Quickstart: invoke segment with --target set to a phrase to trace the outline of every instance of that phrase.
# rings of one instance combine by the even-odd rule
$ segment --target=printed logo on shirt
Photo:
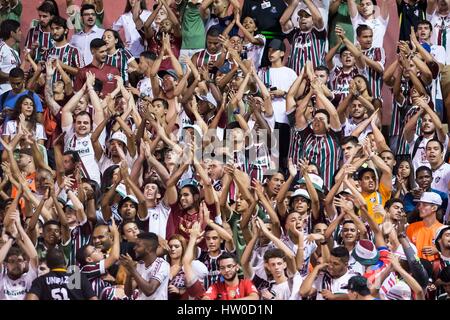
[[[257,6],[255,5],[251,7],[252,12],[253,11],[257,9]]]
[[[114,77],[115,76],[111,73],[108,73],[107,76],[108,81],[112,81]]]
[[[277,8],[276,7],[272,7],[271,12],[274,14],[278,13],[277,12]]]

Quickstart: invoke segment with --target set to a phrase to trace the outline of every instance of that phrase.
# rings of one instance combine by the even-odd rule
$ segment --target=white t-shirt
[[[20,62],[21,63],[19,54],[17,51],[10,47],[4,42],[0,39],[0,71],[7,74],[14,68],[20,66]],[[0,85],[0,94],[1,94],[12,89],[11,85],[7,82]]]
[[[73,126],[62,128],[62,131],[66,133],[64,137],[64,152],[70,150],[77,151],[79,155],[83,165],[83,171],[89,175],[89,178],[101,184],[100,177],[100,172],[98,163],[95,158],[95,154],[91,140],[91,133],[84,137],[79,137],[75,134]],[[103,130],[100,136],[99,140],[102,145],[104,145],[105,131]]]
[[[265,36],[261,34],[258,34],[253,37],[256,39],[261,39],[263,40],[263,44],[261,47],[260,45],[256,45],[250,42],[244,45],[245,50],[247,53],[247,59],[253,61],[255,66],[255,69],[258,70],[260,66],[262,57],[263,56],[264,48],[266,44],[266,40]]]
[[[101,158],[98,163],[99,165],[100,172],[103,174],[106,169],[113,165],[120,165],[120,162],[115,164],[111,158],[107,157],[105,153],[104,152]],[[128,167],[129,168],[131,168],[137,158],[137,153],[134,158],[131,157],[128,151],[125,155]]]
[[[22,275],[19,279],[15,280],[10,279],[7,274],[7,269],[0,264],[0,300],[23,300],[27,292],[31,287],[33,280],[37,278],[37,270],[30,265],[28,272]]]
[[[261,71],[258,74],[265,84],[270,84],[270,87],[275,87],[279,90],[287,92],[297,77],[297,75],[293,69],[284,66],[279,68],[268,68],[265,72]],[[275,122],[289,124],[288,118],[286,112],[286,99],[282,97],[281,98],[277,97],[272,100],[273,109],[275,118]]]
[[[147,209],[147,217],[144,219],[140,219],[140,221],[148,221],[148,232],[152,232],[158,235],[165,240],[166,236],[166,228],[168,219],[170,212],[170,207],[167,207],[161,200],[156,207]]]
[[[126,39],[125,44],[126,48],[132,53],[135,58],[139,58],[140,54],[145,50],[143,45],[141,36],[137,30],[133,17],[132,13],[131,11],[121,15],[117,21],[113,23],[112,30],[120,31],[123,27]],[[147,10],[143,10],[139,17],[142,22],[145,22],[151,14],[151,12]]]
[[[445,49],[443,46],[437,45],[431,45],[431,49],[430,53],[437,62],[443,65],[447,64],[446,63],[446,54]],[[440,82],[441,78],[440,72],[436,78],[432,80],[432,84],[431,97],[434,104],[436,100],[436,99],[441,100],[443,99],[442,94]],[[449,36],[449,41],[450,39],[450,34]]]
[[[445,193],[448,194],[449,189],[448,188],[448,184],[450,180],[450,164],[444,162],[438,169],[434,170],[432,170],[433,180],[431,185],[431,189],[432,188]]]
[[[425,166],[430,167],[429,161],[427,160],[426,155],[426,145],[431,138],[426,138],[424,137],[418,146],[412,162],[414,169],[418,169],[421,166]],[[413,155],[414,147],[415,143],[419,137],[416,133],[411,143],[409,143],[409,149],[411,154],[411,158]],[[447,147],[449,143],[449,138],[447,134],[446,137],[444,144],[444,150],[447,150]],[[441,158],[444,159],[444,156]]]
[[[162,258],[158,257],[149,267],[145,267],[145,263],[141,262],[137,264],[137,271],[141,276],[141,277],[147,281],[149,281],[153,279],[157,280],[160,284],[153,294],[147,297],[141,290],[136,300],[168,300],[168,287],[170,272],[170,267],[169,263]]]
[[[6,123],[5,131],[4,129],[3,135],[5,136],[9,136],[11,140],[12,140],[17,133],[17,121],[15,120],[11,120]],[[44,128],[41,123],[36,123],[35,133],[34,137],[38,140],[47,140],[46,134],[45,133]]]
[[[355,123],[352,118],[347,118],[344,124],[343,123],[344,132],[344,137],[351,136],[352,132],[357,128],[360,123]],[[367,137],[368,133],[372,132],[372,128],[370,124],[369,124],[363,132],[358,136],[358,140],[361,142],[365,138]]]
[[[450,64],[450,13],[446,16],[442,16],[436,11],[432,14],[426,14],[426,18],[432,25],[431,43],[437,45],[438,43],[439,35],[442,28],[442,22],[444,22],[444,27],[447,32],[447,39],[446,48],[444,48],[446,52],[446,64]]]
[[[90,48],[90,44],[93,39],[102,38],[103,34],[105,30],[98,27],[95,24],[89,33],[85,33],[83,30],[73,35],[71,39],[70,44],[78,48],[80,53],[81,59],[81,63],[80,68],[88,65],[92,62],[93,58]]]
[[[332,278],[328,273],[324,272],[320,272],[313,284],[313,288],[317,289],[317,295],[316,300],[325,300],[320,292],[325,289],[330,291],[334,294],[346,294],[348,293],[347,289],[342,288],[348,284],[349,279],[356,274],[351,271],[347,271],[344,275],[338,278]]]
[[[355,38],[355,45],[357,41],[356,32],[357,27],[362,24],[368,25],[373,31],[373,40],[372,47],[378,47],[383,48],[383,42],[387,27],[389,18],[385,20],[380,16],[374,19],[366,19],[362,17],[358,12],[355,17],[351,19],[354,30]]]

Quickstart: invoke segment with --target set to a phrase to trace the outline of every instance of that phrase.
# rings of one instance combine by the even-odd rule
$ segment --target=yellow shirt
[[[386,188],[382,183],[380,183],[378,191],[372,192],[374,193],[368,194],[364,193],[362,194],[366,202],[368,209],[368,213],[371,218],[378,224],[382,223],[384,218],[381,214],[375,213],[373,211],[373,207],[377,205],[381,205],[384,207],[386,201],[390,199],[391,195],[391,191]]]

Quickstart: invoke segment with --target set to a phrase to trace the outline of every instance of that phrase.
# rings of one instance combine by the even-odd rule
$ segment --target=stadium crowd
[[[450,0],[127,0],[123,13],[110,26],[103,23],[114,0],[68,0],[65,13],[54,0],[36,1],[36,19],[24,25],[21,0],[0,0],[0,120],[1,164],[0,187],[0,300],[450,300],[450,208],[448,201],[450,186],[449,142],[450,104]],[[388,65],[383,45],[392,5],[397,7],[400,27],[395,54]],[[389,126],[382,126],[382,119],[391,119]]]

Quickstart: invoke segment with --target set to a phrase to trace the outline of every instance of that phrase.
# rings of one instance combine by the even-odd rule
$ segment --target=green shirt
[[[182,13],[181,26],[182,42],[181,49],[201,49],[205,48],[205,26],[199,11],[199,5],[195,5],[189,2],[183,1],[180,12]]]
[[[329,47],[331,48],[335,46],[337,42],[337,37],[334,31],[337,24],[344,29],[346,37],[353,43],[354,41],[354,32],[351,20],[347,3],[341,3],[338,8],[336,14],[331,17],[329,32]]]
[[[0,12],[0,23],[1,23],[6,20],[11,19],[9,20],[14,20],[20,23],[22,11],[22,5],[20,0],[19,0],[16,6],[12,8],[8,8],[8,9],[4,11],[2,9]]]

